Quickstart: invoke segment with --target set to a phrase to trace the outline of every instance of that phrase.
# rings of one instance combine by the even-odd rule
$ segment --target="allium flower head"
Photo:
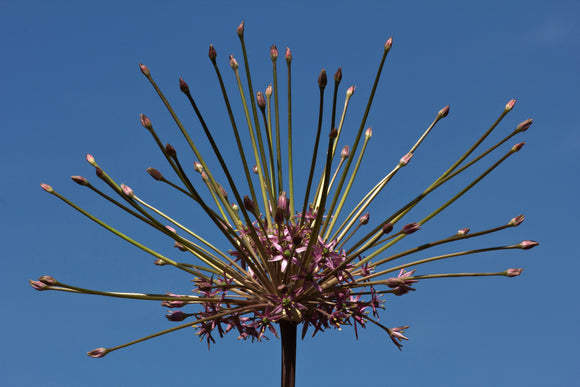
[[[128,293],[96,291],[62,283],[46,276],[30,283],[35,290],[56,290],[160,302],[163,307],[184,309],[168,311],[165,317],[170,322],[183,324],[130,343],[91,351],[88,356],[100,357],[128,345],[187,327],[195,327],[198,336],[209,345],[227,333],[234,332],[239,338],[260,341],[270,335],[281,338],[284,364],[292,364],[298,326],[302,327],[302,337],[315,335],[326,330],[352,326],[358,338],[358,327],[379,326],[399,349],[408,338],[403,335],[408,326],[389,328],[379,321],[379,311],[389,297],[415,291],[420,294],[419,280],[465,276],[518,276],[522,269],[511,269],[487,273],[441,273],[416,275],[422,264],[448,258],[503,249],[530,249],[539,243],[527,240],[519,244],[463,251],[413,260],[413,254],[441,244],[455,245],[462,241],[518,225],[523,221],[523,215],[513,218],[509,223],[474,232],[467,228],[456,231],[441,230],[442,239],[425,242],[417,231],[430,225],[429,221],[444,210],[522,147],[523,142],[513,146],[461,190],[449,194],[450,199],[431,209],[419,206],[425,197],[478,162],[499,146],[480,151],[482,141],[507,113],[514,109],[515,100],[509,101],[490,130],[449,167],[442,166],[442,174],[390,215],[376,210],[372,206],[383,190],[416,153],[435,125],[449,115],[449,105],[434,114],[433,122],[403,154],[402,158],[382,156],[393,168],[361,197],[353,190],[368,144],[375,140],[367,122],[385,61],[393,43],[392,38],[386,41],[372,88],[367,91],[366,111],[357,129],[342,127],[354,90],[354,86],[348,87],[342,112],[337,97],[343,75],[340,67],[329,86],[325,69],[312,79],[312,89],[319,94],[319,119],[310,139],[301,134],[300,147],[293,135],[291,81],[292,53],[286,48],[286,84],[280,82],[277,65],[278,51],[274,44],[269,50],[273,70],[264,92],[253,89],[244,38],[244,22],[236,28],[244,56],[239,62],[232,56],[224,63],[219,62],[216,49],[210,44],[209,56],[216,74],[217,86],[222,92],[226,111],[238,149],[238,154],[224,154],[219,146],[226,129],[212,130],[203,116],[187,83],[181,78],[178,86],[188,100],[210,145],[201,149],[195,144],[200,133],[191,136],[144,64],[138,66],[160,97],[184,138],[184,146],[163,145],[161,139],[166,133],[156,131],[150,119],[142,114],[139,120],[152,136],[168,164],[163,173],[151,167],[146,170],[155,180],[185,196],[202,209],[215,228],[213,232],[195,229],[196,220],[178,219],[153,206],[128,186],[115,182],[90,154],[86,158],[111,194],[106,193],[79,176],[73,176],[74,181],[95,191],[127,213],[160,232],[178,248],[168,257],[132,239],[73,203],[45,183],[40,186],[109,231],[151,255],[156,265],[171,267],[191,275],[193,293],[179,294]],[[331,125],[322,121],[327,101],[325,91],[327,86],[333,88]],[[245,122],[237,122],[229,101],[239,94]],[[392,252],[391,248],[406,237],[418,239],[416,248]],[[238,90],[228,90],[219,66],[229,63],[229,78]],[[296,154],[310,161],[310,167],[302,172],[294,169]],[[282,385],[293,385],[293,367],[284,368]],[[195,156],[195,164],[186,165],[180,161],[181,152],[190,152]],[[399,323],[401,317],[383,313],[382,320]],[[522,123],[510,137],[529,128],[530,120]],[[279,103],[286,103],[287,116],[279,110]],[[464,162],[474,152],[481,152],[471,162]],[[408,219],[411,209],[419,219]],[[357,204],[350,208],[346,206],[354,200]],[[216,164],[205,161],[216,158]]]

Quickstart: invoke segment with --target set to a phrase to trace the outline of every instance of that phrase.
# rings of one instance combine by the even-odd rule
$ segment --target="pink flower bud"
[[[255,174],[258,174],[258,167],[256,163],[252,169]]]
[[[447,105],[438,112],[438,119],[443,118],[447,116],[449,112],[449,105]]]
[[[352,86],[348,88],[346,94],[347,97],[351,97],[353,94],[356,88],[355,86]]]
[[[325,69],[322,69],[320,74],[318,78],[318,84],[320,88],[325,88],[325,87],[327,84],[327,77]]]
[[[519,244],[520,248],[525,250],[530,249],[538,245],[539,245],[539,243],[535,241],[534,241],[527,240],[523,241]]]
[[[525,216],[523,215],[524,214],[520,215],[511,219],[509,223],[510,226],[518,226],[525,220]]]
[[[385,46],[385,50],[388,51],[391,49],[393,41],[393,39],[391,36],[386,42],[384,48]]]
[[[206,182],[208,181],[208,175],[204,172],[202,172],[201,175],[202,179]]]
[[[532,125],[533,121],[532,119],[528,119],[524,121],[523,121],[516,127],[516,131],[519,132],[523,132],[525,131]]]
[[[344,159],[348,158],[350,154],[350,149],[348,145],[345,145],[341,152],[341,158]]]
[[[52,187],[50,185],[43,183],[39,185],[41,186],[41,188],[47,192],[52,193],[53,191]]]
[[[97,358],[101,358],[105,356],[109,351],[108,349],[104,348],[101,347],[93,350],[87,353],[88,356],[90,357]]]
[[[166,264],[166,262],[161,259],[157,258],[154,262],[155,265],[160,266],[165,266]]]
[[[93,166],[95,166],[96,167],[97,165],[94,158],[91,154],[87,154],[86,157],[87,162]]]
[[[187,304],[186,303],[185,301],[175,300],[166,300],[161,303],[162,306],[170,308],[180,308]],[[170,293],[167,293],[168,296],[177,298],[182,297],[182,296]]]
[[[523,271],[523,269],[521,268],[511,268],[506,271],[506,276],[511,277],[519,276]]]
[[[505,107],[505,111],[508,112],[512,110],[516,102],[516,99],[512,99],[507,103]]]
[[[277,60],[278,56],[278,50],[276,46],[274,45],[272,45],[270,49],[270,54],[271,58],[273,61]]]
[[[238,212],[239,210],[239,206],[235,203],[231,203],[231,207],[234,211]]]
[[[372,136],[372,128],[370,127],[366,129],[365,134],[365,139],[367,140],[371,138]]]
[[[467,235],[469,233],[470,229],[468,228],[465,228],[458,230],[457,235],[462,236]]]
[[[342,69],[343,68],[339,67],[334,76],[335,83],[339,83],[342,79]]]
[[[519,151],[525,144],[525,142],[522,142],[517,144],[512,147],[511,151],[514,152],[514,153]]]
[[[227,199],[228,195],[225,189],[219,184],[218,185],[218,189],[221,195],[222,196]]]
[[[411,234],[419,230],[421,225],[418,223],[411,223],[404,226],[403,227],[400,232],[407,235]]]
[[[272,86],[273,85],[269,84],[265,91],[265,94],[266,98],[270,99],[270,98],[272,94]]]
[[[48,289],[48,285],[44,283],[39,281],[29,280],[30,285],[36,290],[39,291],[43,291]]]
[[[177,234],[176,230],[172,227],[168,225],[164,226],[170,231],[175,234]]]
[[[214,62],[215,62],[216,56],[217,58],[217,53],[213,45],[214,44],[210,44],[208,55],[211,61]]]
[[[142,114],[140,114],[140,121],[143,127],[144,127],[150,130],[151,128],[152,130],[152,124],[150,120],[146,115]]]
[[[132,189],[129,187],[123,184],[121,184],[121,188],[124,195],[130,198],[134,197],[134,193]]]
[[[292,60],[292,56],[291,51],[287,46],[285,54],[285,59],[287,63],[290,63]]]
[[[163,180],[163,176],[159,171],[151,167],[146,169],[147,173],[148,173],[156,180]]]
[[[174,247],[180,250],[181,251],[187,251],[187,248],[185,246],[178,242],[175,242],[173,247]]]
[[[237,70],[239,66],[238,67],[238,63],[235,58],[231,55],[229,57],[229,62],[232,69]]]
[[[383,234],[387,234],[391,232],[393,229],[393,225],[390,223],[386,223],[382,228],[382,232]]]
[[[413,153],[408,153],[405,155],[400,159],[399,166],[402,167],[406,166],[409,162],[413,156]]]
[[[146,76],[148,76],[150,75],[150,71],[149,71],[148,67],[143,64],[139,64],[140,71]]]
[[[179,87],[182,92],[186,94],[189,94],[189,87],[185,81],[180,77],[179,80]]]
[[[258,91],[256,96],[257,100],[258,107],[259,107],[261,111],[265,111],[266,101],[264,96],[262,92],[260,91]]]
[[[39,281],[47,285],[53,286],[57,284],[57,283],[56,279],[51,276],[44,275],[44,276],[39,277]]]
[[[89,183],[87,179],[81,176],[71,176],[71,179],[76,183],[80,185],[87,186],[89,185]]]
[[[361,225],[365,225],[369,222],[369,218],[370,218],[369,212],[367,212],[359,218],[359,221]]]
[[[194,161],[193,166],[194,166],[194,170],[199,173],[203,172],[203,167],[201,163],[197,161]]]
[[[242,21],[240,25],[238,26],[236,31],[238,35],[240,38],[243,37],[245,21]]]

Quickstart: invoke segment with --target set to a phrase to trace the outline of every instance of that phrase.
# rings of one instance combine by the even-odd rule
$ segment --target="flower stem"
[[[295,387],[296,354],[297,334],[297,327],[296,323],[286,320],[280,320],[279,324],[280,326],[280,333],[282,349],[281,370],[281,387]]]

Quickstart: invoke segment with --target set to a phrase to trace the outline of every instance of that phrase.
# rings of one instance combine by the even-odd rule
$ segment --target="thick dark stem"
[[[282,356],[281,357],[281,387],[295,387],[296,354],[297,334],[297,326],[295,323],[285,320],[280,320],[279,324],[281,333]]]

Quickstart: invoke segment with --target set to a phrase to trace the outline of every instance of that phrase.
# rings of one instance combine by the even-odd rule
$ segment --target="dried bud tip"
[[[240,38],[243,37],[245,21],[242,21],[240,25],[237,28],[237,33]]]
[[[287,46],[286,50],[285,55],[286,62],[289,63],[292,61],[292,56],[291,51]]]
[[[400,159],[399,166],[402,167],[406,166],[409,162],[413,156],[413,153],[408,153],[405,155]]]
[[[259,107],[261,111],[265,111],[266,101],[264,96],[262,92],[260,91],[258,91],[256,96],[257,100],[258,107]]]
[[[350,149],[348,145],[345,145],[341,152],[341,158],[344,159],[348,158],[350,154]]]
[[[179,80],[179,87],[182,92],[186,94],[189,94],[189,87],[185,81],[180,77]]]
[[[525,250],[530,249],[538,245],[539,245],[539,243],[535,241],[525,240],[527,241],[523,241],[519,244],[520,248]]]
[[[351,97],[353,94],[356,88],[355,86],[352,86],[347,89],[346,94],[347,97]]]
[[[327,84],[327,77],[325,69],[322,69],[320,74],[318,78],[318,84],[320,88],[324,88]]]
[[[330,132],[329,134],[329,138],[332,139],[336,139],[338,135],[338,131],[337,128],[333,128]]]
[[[519,143],[513,146],[511,150],[513,152],[518,152],[525,144],[525,142],[520,142],[522,143]]]
[[[80,185],[86,186],[90,185],[89,184],[88,180],[84,177],[80,176],[71,176],[71,179],[76,183]]]
[[[391,49],[393,41],[393,38],[392,37],[388,38],[388,39],[385,44],[385,50],[388,51]]]
[[[44,275],[44,276],[39,277],[39,281],[47,285],[49,285],[53,286],[57,284],[58,283],[56,279],[51,276]]]
[[[391,232],[393,229],[393,225],[390,223],[386,223],[388,224],[383,225],[382,230],[383,234],[387,234]]]
[[[217,53],[213,45],[214,44],[210,44],[208,55],[211,61],[214,62],[215,62],[216,56],[217,58]]]
[[[143,64],[139,64],[140,71],[146,76],[148,76],[150,75],[150,71],[149,71],[148,67]]]
[[[97,165],[94,158],[91,154],[87,154],[86,157],[87,162],[93,166],[95,166],[96,167]]]
[[[449,112],[449,105],[447,105],[438,112],[438,114],[437,118],[439,119],[443,118],[447,116]]]
[[[152,129],[152,124],[150,120],[146,115],[142,114],[140,114],[140,121],[143,127],[147,128],[148,129]]]
[[[90,357],[97,358],[101,358],[105,356],[109,351],[108,349],[104,348],[101,347],[93,350],[87,353],[88,356]]]
[[[165,153],[170,157],[174,157],[176,156],[176,152],[175,148],[170,144],[168,142],[165,146]]]
[[[339,67],[334,76],[334,79],[335,83],[339,83],[342,79],[342,69],[343,68]]]
[[[457,235],[462,236],[467,235],[469,233],[470,229],[471,228],[465,228],[458,230]]]
[[[130,187],[123,184],[121,184],[121,188],[124,195],[131,198],[134,197],[134,192]]]
[[[525,131],[532,125],[533,121],[532,119],[528,119],[517,125],[516,130],[517,132],[521,132]]]
[[[236,59],[231,55],[229,57],[229,62],[232,69],[237,70],[238,68],[238,63]]]
[[[507,270],[506,269],[505,275],[508,277],[512,277],[519,276],[523,271],[523,269],[519,268],[511,268]]]
[[[265,91],[265,95],[269,100],[272,94],[272,86],[273,85],[269,84]]]
[[[505,107],[505,111],[508,112],[512,110],[516,102],[516,99],[512,99],[507,103]]]
[[[151,167],[146,169],[147,173],[148,173],[156,180],[163,180],[163,176],[159,171]]]
[[[194,161],[193,165],[196,172],[201,173],[203,172],[203,167],[201,163],[197,161]]]
[[[518,226],[525,220],[525,216],[523,214],[518,216],[517,216],[511,219],[509,223],[509,226]]]
[[[276,46],[274,45],[272,45],[270,49],[270,55],[272,60],[275,61],[278,57],[278,50]]]
[[[43,183],[39,185],[41,186],[41,188],[47,192],[52,193],[53,191],[52,187],[50,185]]]
[[[372,128],[370,127],[366,129],[365,134],[365,139],[368,140],[372,137]]]
[[[366,213],[360,217],[359,221],[361,225],[365,225],[369,222],[369,218],[370,218],[369,212]]]
[[[406,225],[401,229],[401,233],[404,234],[408,235],[413,233],[419,230],[421,225],[418,223],[411,223]]]

